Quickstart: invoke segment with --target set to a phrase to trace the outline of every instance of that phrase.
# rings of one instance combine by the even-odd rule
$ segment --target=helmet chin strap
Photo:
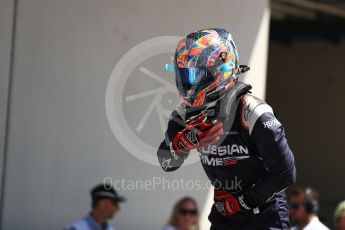
[[[205,106],[208,108],[215,106],[220,99],[221,99],[221,97],[215,101],[207,103]]]
[[[186,119],[186,123],[188,123],[193,120],[202,115],[206,113],[209,108],[214,107],[217,103],[219,99],[217,101],[211,102],[203,106],[202,110],[197,114],[193,116],[191,116],[187,121]]]
[[[187,123],[206,113],[209,109],[216,106],[219,100],[220,100],[226,95],[224,94],[217,99],[211,102],[206,103],[206,104],[199,108],[200,109],[202,110],[197,114],[193,116],[192,116],[186,121]],[[195,111],[198,109],[193,110]]]

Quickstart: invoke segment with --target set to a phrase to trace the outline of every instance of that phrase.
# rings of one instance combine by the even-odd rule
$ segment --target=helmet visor
[[[176,81],[177,87],[180,92],[185,98],[191,102],[195,99],[199,92],[207,87],[217,80],[218,76],[221,75],[224,80],[231,76],[235,65],[233,62],[228,62],[216,67],[206,67],[184,68],[175,68],[176,76]]]
[[[202,68],[177,68],[176,73],[176,81],[177,87],[181,94],[189,99],[193,99],[200,91],[208,86],[214,82],[216,78],[215,77],[213,73],[209,69],[205,67],[200,67]]]

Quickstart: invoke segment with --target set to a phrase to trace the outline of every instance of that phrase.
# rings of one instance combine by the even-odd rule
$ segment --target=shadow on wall
[[[321,40],[305,41],[297,41],[287,46],[271,42],[269,48],[267,85],[267,101],[271,104],[280,120],[285,124],[287,130],[289,143],[295,155],[298,176],[297,183],[304,185],[312,185],[325,195],[321,197],[321,210],[320,215],[328,226],[333,226],[333,211],[337,203],[344,199],[345,187],[339,186],[337,178],[343,178],[343,164],[345,157],[342,150],[344,138],[342,134],[345,127],[345,107],[343,106],[345,97],[345,80],[344,76],[345,70],[344,60],[345,44],[344,39],[338,46]]]

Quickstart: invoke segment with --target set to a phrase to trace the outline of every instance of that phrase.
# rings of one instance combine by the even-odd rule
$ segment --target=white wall
[[[0,172],[4,171],[3,167],[4,155],[4,147],[6,132],[7,104],[8,98],[10,68],[12,35],[13,17],[14,1],[10,0],[2,0],[0,3],[1,7],[0,8]],[[0,196],[2,189],[2,180],[0,183]]]
[[[160,168],[144,163],[128,153],[116,139],[110,129],[105,112],[105,91],[109,76],[114,66],[124,53],[140,42],[153,37],[168,35],[183,35],[198,29],[208,27],[223,27],[230,28],[238,44],[242,63],[248,63],[253,49],[264,12],[268,5],[266,0],[256,1],[244,0],[228,1],[147,1],[63,0],[59,1],[45,0],[21,0],[18,5],[18,10],[13,81],[13,89],[11,97],[11,113],[5,191],[5,198],[2,229],[59,229],[65,224],[86,214],[90,208],[88,190],[105,177],[133,179],[151,179],[155,176],[163,176],[168,179],[178,178],[207,180],[199,162],[173,173],[164,173]],[[155,191],[119,191],[128,198],[128,202],[123,205],[120,213],[112,223],[119,229],[156,229],[163,225],[169,214],[173,203],[182,196],[187,194],[196,197],[201,207],[204,207],[207,191]],[[1,38],[1,46],[8,47],[8,39]],[[1,80],[6,79],[8,73],[1,73]],[[9,3],[1,1],[1,10]],[[8,53],[3,59],[8,61]],[[5,110],[1,104],[1,114]]]

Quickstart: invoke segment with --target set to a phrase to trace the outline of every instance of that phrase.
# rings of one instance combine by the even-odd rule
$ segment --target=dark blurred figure
[[[114,230],[114,228],[110,226],[107,222],[108,220],[113,218],[115,214],[119,211],[119,203],[124,201],[125,199],[119,196],[116,191],[111,185],[107,184],[101,184],[94,187],[91,191],[92,205],[92,209],[90,213],[85,217],[69,225],[64,228],[66,230]]]
[[[319,207],[319,193],[314,189],[308,187],[304,189],[299,187],[294,187],[290,193],[289,202],[290,218],[293,225],[292,230],[329,230],[323,223],[321,223],[317,215]]]
[[[338,230],[345,230],[345,201],[343,201],[338,204],[334,213],[335,229]]]
[[[193,198],[187,197],[183,197],[185,198],[180,199],[175,205],[171,216],[168,222],[168,226],[167,226],[162,230],[199,230],[199,212],[198,208],[197,203]]]

